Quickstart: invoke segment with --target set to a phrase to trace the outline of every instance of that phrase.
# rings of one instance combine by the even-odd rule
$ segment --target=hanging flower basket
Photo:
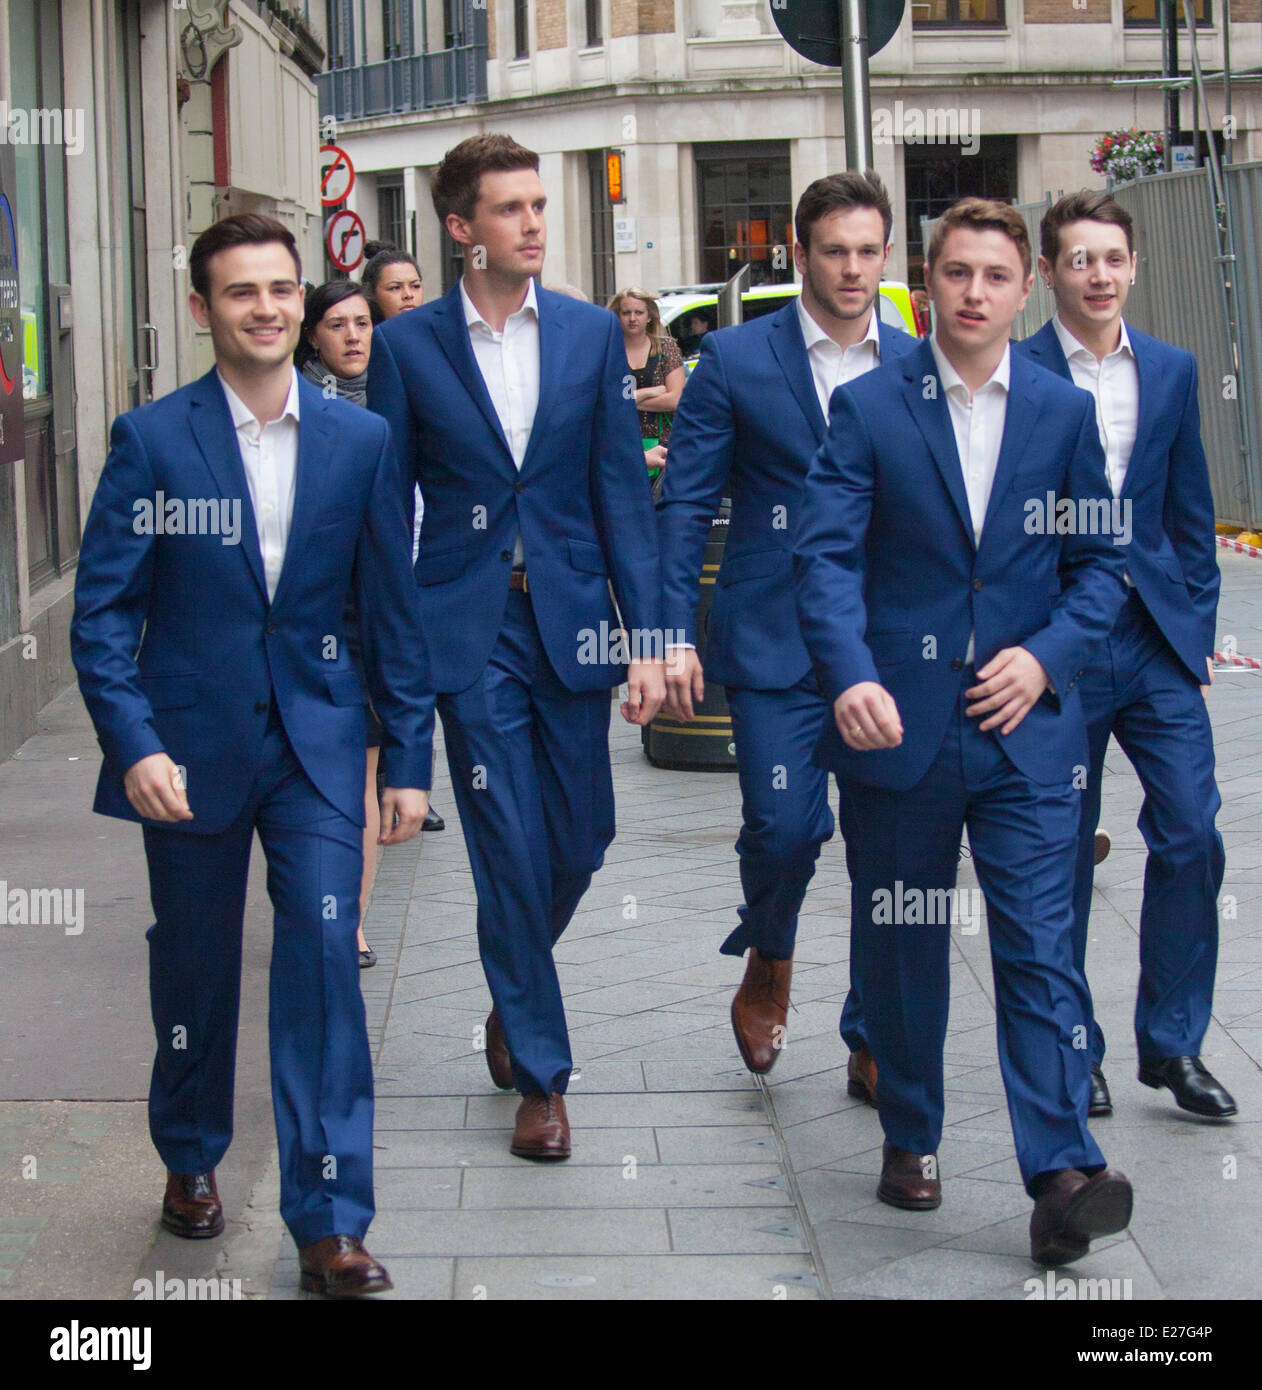
[[[1091,156],[1091,168],[1117,182],[1127,181],[1161,171],[1163,164],[1163,142],[1161,133],[1132,129],[1109,132],[1096,143]]]

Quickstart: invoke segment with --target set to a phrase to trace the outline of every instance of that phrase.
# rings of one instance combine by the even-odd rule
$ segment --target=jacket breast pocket
[[[153,710],[192,707],[197,701],[199,676],[190,675],[144,676],[140,677],[140,685]]]
[[[1049,472],[1045,469],[1014,473],[1011,484],[1008,490],[1010,494],[1043,496],[1049,492],[1058,494],[1064,480],[1064,471]]]
[[[907,661],[922,650],[920,639],[909,629],[875,630],[865,634],[865,641],[872,655],[874,663],[878,668],[894,666]]]

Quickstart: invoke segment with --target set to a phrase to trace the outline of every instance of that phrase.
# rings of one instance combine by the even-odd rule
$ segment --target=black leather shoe
[[[1157,1089],[1166,1087],[1170,1089],[1179,1107],[1192,1113],[1209,1118],[1226,1118],[1236,1115],[1237,1107],[1233,1097],[1205,1068],[1198,1057],[1180,1057],[1148,1062],[1140,1062],[1138,1078],[1144,1085]]]
[[[1093,852],[1093,862],[1097,866],[1108,857],[1111,847],[1111,838],[1108,832],[1104,830],[1097,830],[1094,835]]]
[[[1090,1076],[1090,1095],[1088,1113],[1089,1117],[1109,1116],[1113,1113],[1110,1092],[1102,1070],[1099,1064],[1092,1064]]]
[[[428,832],[435,832],[445,830],[445,820],[434,810],[431,807],[427,812],[422,825],[422,830]]]
[[[359,963],[360,969],[372,968],[377,962],[377,955],[371,947],[358,951]]]
[[[1132,1186],[1122,1173],[1106,1169],[1090,1178],[1077,1169],[1066,1169],[1044,1175],[1032,1215],[1030,1229],[1031,1257],[1036,1263],[1046,1266],[1056,1266],[1081,1258],[1089,1252],[1090,1239],[1123,1231],[1131,1219],[1133,1200]]]

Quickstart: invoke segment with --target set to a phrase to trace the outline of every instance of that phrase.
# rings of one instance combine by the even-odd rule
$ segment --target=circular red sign
[[[355,172],[348,155],[339,147],[333,144],[320,146],[320,155],[331,156],[331,162],[323,168],[321,180],[321,201],[323,206],[328,207],[336,206],[347,198],[354,186]],[[329,194],[330,183],[335,190],[340,189],[343,177],[346,181],[346,186],[341,191]]]
[[[341,209],[326,223],[325,242],[329,258],[338,269],[349,272],[356,268],[363,259],[363,255],[366,233],[362,220],[353,210]]]

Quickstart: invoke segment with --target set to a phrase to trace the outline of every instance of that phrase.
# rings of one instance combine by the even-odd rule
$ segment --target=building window
[[[327,0],[326,16],[328,52],[328,66],[330,70],[347,68],[355,65],[355,30],[352,0]]]
[[[603,41],[602,26],[602,6],[603,0],[585,0],[586,37],[585,46],[591,48],[602,46]]]
[[[594,302],[603,305],[616,292],[613,232],[613,208],[608,196],[604,149],[587,151],[592,259],[592,293]]]
[[[529,57],[529,11],[528,0],[514,0],[514,37],[515,59],[520,60]]]
[[[411,55],[411,0],[382,0],[383,57],[387,60]]]
[[[378,239],[396,248],[410,251],[410,240],[408,236],[408,220],[405,208],[402,175],[379,176],[377,187],[378,213]]]
[[[913,28],[932,28],[1003,27],[1005,22],[1004,0],[911,0]]]
[[[920,218],[935,218],[961,197],[974,196],[1014,202],[1017,196],[1017,141],[1014,135],[981,136],[976,153],[966,154],[961,145],[904,145],[908,282],[913,288],[923,284],[924,250]]]
[[[1159,27],[1161,23],[1158,0],[1123,0],[1123,24],[1128,27]],[[1212,22],[1212,14],[1210,0],[1196,0],[1195,8],[1198,28],[1210,26]],[[1186,29],[1181,0],[1175,0],[1179,29]]]
[[[725,282],[747,262],[751,266],[750,285],[793,282],[793,241],[789,143],[785,142],[752,142],[741,145],[695,145],[698,186],[699,225],[701,230],[700,279],[704,282]]]

